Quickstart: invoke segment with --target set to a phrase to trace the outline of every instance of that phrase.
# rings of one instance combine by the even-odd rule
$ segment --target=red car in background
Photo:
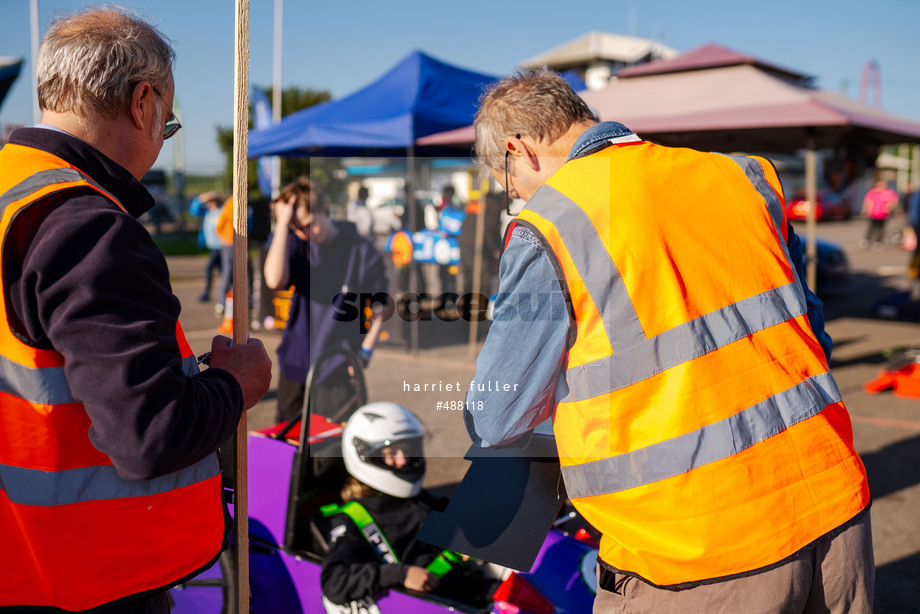
[[[851,203],[842,195],[827,189],[817,190],[816,220],[848,220],[852,215]],[[794,221],[801,221],[806,220],[811,203],[806,199],[804,191],[797,191],[787,205],[787,218]]]

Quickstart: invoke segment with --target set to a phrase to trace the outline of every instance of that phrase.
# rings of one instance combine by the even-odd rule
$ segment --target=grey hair
[[[480,98],[480,106],[475,118],[475,149],[479,164],[489,169],[498,170],[503,167],[505,153],[504,138],[517,135],[527,136],[538,141],[546,139],[552,141],[564,134],[571,126],[583,122],[597,122],[596,116],[560,75],[543,67],[514,74],[501,80]]]
[[[114,119],[131,97],[132,90],[139,82],[147,81],[162,94],[167,87],[176,55],[167,38],[152,25],[120,7],[93,8],[56,19],[49,28],[42,42],[37,63],[37,85],[39,105],[42,110],[74,114],[85,119],[101,118]]]

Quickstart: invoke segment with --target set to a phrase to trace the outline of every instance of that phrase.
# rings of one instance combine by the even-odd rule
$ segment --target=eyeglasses
[[[171,109],[168,106],[169,115],[163,129],[163,139],[166,140],[175,135],[182,126]],[[165,100],[160,92],[153,86],[153,90],[158,96],[165,104]]]

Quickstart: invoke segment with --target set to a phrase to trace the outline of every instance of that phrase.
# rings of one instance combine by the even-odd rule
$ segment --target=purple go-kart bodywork
[[[305,406],[306,424],[311,424],[310,437],[304,431],[297,442],[283,437],[291,429],[283,428],[279,434],[249,433],[248,440],[249,555],[251,604],[249,610],[257,614],[324,613],[320,584],[320,564],[325,543],[317,510],[320,505],[336,501],[344,470],[340,455],[340,423],[367,399],[359,362],[346,351],[336,351],[319,359],[344,359],[353,365],[355,395],[330,421],[310,414]],[[539,613],[590,614],[596,589],[594,572],[597,550],[592,543],[579,540],[558,527],[551,529],[529,573],[522,573],[486,564],[474,564],[479,574],[492,575],[498,591],[487,595],[471,594],[468,599],[447,599],[435,595],[390,590],[377,598],[376,606],[381,614],[441,614],[452,612],[511,614]],[[224,553],[218,562],[194,579],[171,589],[172,614],[216,614],[244,611],[237,608],[234,554],[232,549]],[[482,581],[472,590],[481,591]]]

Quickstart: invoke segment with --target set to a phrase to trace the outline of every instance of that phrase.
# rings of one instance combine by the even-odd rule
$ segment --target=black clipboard
[[[471,447],[465,457],[471,464],[444,512],[432,512],[418,534],[416,539],[447,549],[523,572],[530,570],[548,533],[566,498],[554,437],[536,432],[524,449]]]

